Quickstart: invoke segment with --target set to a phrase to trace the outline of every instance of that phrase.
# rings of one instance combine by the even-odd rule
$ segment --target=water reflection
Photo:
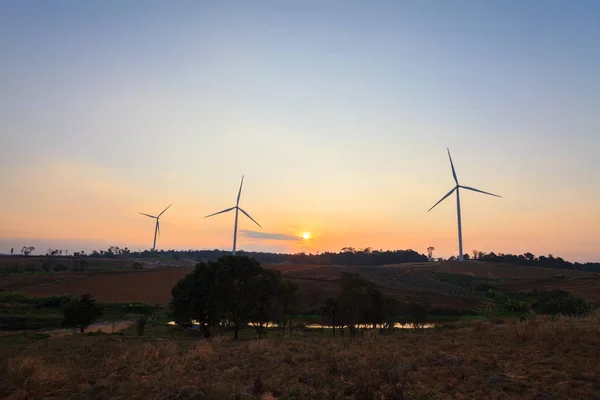
[[[395,329],[420,329],[424,328],[426,329],[435,327],[435,324],[421,324],[417,326],[411,323],[395,323],[394,326]],[[333,326],[317,324],[306,324],[305,327],[309,329],[332,329]],[[360,324],[356,326],[359,329],[368,329],[374,326],[371,324]],[[280,326],[277,323],[269,322],[263,327],[272,328],[276,328]],[[248,326],[253,328],[258,326],[258,323],[249,322]],[[176,325],[175,321],[170,321],[167,325]],[[196,320],[192,320],[192,325],[199,325]],[[376,325],[375,328],[386,328],[382,325]],[[339,329],[339,326],[335,327]]]

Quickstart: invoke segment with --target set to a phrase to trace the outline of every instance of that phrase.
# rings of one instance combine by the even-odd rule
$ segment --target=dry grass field
[[[77,335],[45,340],[30,344],[0,347],[0,397],[11,399],[41,398],[48,399],[412,399],[592,399],[600,397],[600,329],[598,316],[581,319],[540,319],[498,326],[481,321],[467,326],[450,326],[422,331],[404,331],[383,337],[373,330],[354,338],[305,337],[236,341],[218,337],[209,340],[188,338],[119,336],[89,336]]]

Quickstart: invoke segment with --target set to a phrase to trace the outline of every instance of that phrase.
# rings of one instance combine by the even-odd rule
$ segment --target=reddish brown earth
[[[153,304],[167,304],[170,299],[170,291],[177,281],[191,271],[192,267],[182,267],[180,268],[164,268],[145,271],[111,272],[97,273],[59,273],[32,275],[27,276],[19,275],[5,277],[0,284],[0,288],[22,291],[32,296],[41,297],[66,294],[78,295],[88,292],[101,302],[141,302]]]
[[[300,286],[304,295],[304,301],[309,308],[317,307],[326,296],[333,296],[339,291],[338,282],[340,272],[355,272],[377,283],[384,292],[403,301],[425,302],[433,306],[466,309],[477,307],[479,300],[466,293],[460,295],[452,291],[452,287],[435,280],[436,273],[472,276],[501,279],[507,290],[527,292],[533,290],[561,289],[600,305],[600,277],[583,272],[476,262],[461,262],[400,264],[393,266],[371,266],[367,267],[324,265],[264,265],[269,268],[277,269]],[[179,279],[192,271],[192,267],[160,267],[148,270],[136,271],[131,270],[121,271],[60,272],[41,274],[25,274],[4,276],[0,281],[0,289],[23,291],[33,296],[43,297],[66,294],[79,295],[86,292],[92,293],[100,302],[139,302],[166,305],[170,299],[170,291]],[[556,274],[562,274],[566,279],[555,279]]]

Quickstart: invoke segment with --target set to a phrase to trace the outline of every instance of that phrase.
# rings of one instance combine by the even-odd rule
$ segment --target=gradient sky
[[[0,2],[0,253],[26,245],[86,250],[114,245],[136,249],[151,247],[154,222],[136,212],[156,213],[173,203],[162,219],[158,248],[231,248],[233,213],[202,219],[205,215],[234,205],[241,174],[247,175],[240,205],[263,225],[262,229],[242,218],[238,248],[288,252],[338,250],[344,246],[413,249],[423,252],[431,245],[439,256],[457,255],[456,204],[453,196],[427,214],[427,210],[454,186],[445,147],[450,147],[461,183],[504,196],[500,199],[469,192],[462,195],[464,250],[558,255],[576,261],[600,261],[600,2],[591,0],[415,1],[43,1],[9,0]],[[313,234],[311,241],[297,239],[305,230]]]

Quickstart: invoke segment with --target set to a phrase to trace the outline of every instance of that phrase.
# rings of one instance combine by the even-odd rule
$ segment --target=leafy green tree
[[[409,323],[413,324],[413,328],[423,328],[427,322],[428,318],[428,308],[425,304],[419,303],[408,303],[404,305],[404,320]]]
[[[192,273],[188,274],[177,283],[171,291],[172,297],[170,304],[170,308],[172,312],[172,316],[176,323],[186,325],[190,324],[194,322],[200,325],[206,336],[210,336],[211,328],[219,323],[223,305],[218,303],[220,297],[217,286],[218,282],[217,277],[217,263],[199,263]]]
[[[262,268],[257,261],[246,256],[225,256],[216,261],[202,262],[197,265],[194,271],[183,278],[173,287],[170,306],[174,320],[179,324],[199,323],[208,336],[212,327],[219,325],[233,330],[235,339],[239,338],[239,331],[251,322],[255,323],[260,338],[266,331],[267,323],[277,318],[278,303],[284,298],[285,310],[292,310],[295,297],[281,289],[282,285],[281,272]]]
[[[269,322],[275,319],[275,309],[277,293],[281,282],[281,273],[276,270],[264,270],[260,273],[252,278],[249,287],[251,294],[252,302],[250,308],[250,313],[249,318],[254,324],[260,340],[266,333],[266,329]]]
[[[218,266],[217,277],[218,283],[216,297],[221,310],[224,311],[222,315],[222,320],[234,333],[234,339],[238,339],[240,330],[248,324],[252,311],[253,304],[255,299],[253,295],[253,278],[260,274],[263,270],[257,261],[246,256],[225,256],[217,261]]]
[[[99,306],[93,298],[91,294],[85,293],[78,299],[71,301],[64,306],[63,311],[63,317],[62,326],[68,328],[78,328],[82,334],[85,329],[95,321],[99,316],[103,315],[103,310],[101,306]]]
[[[292,331],[291,328],[293,321],[293,315],[299,311],[300,297],[300,290],[297,284],[289,280],[285,279],[280,282],[277,290],[275,302],[275,318],[280,325],[284,336],[285,336],[286,327],[290,326],[290,335]]]
[[[336,328],[338,322],[339,308],[339,303],[337,299],[332,297],[327,297],[324,301],[323,305],[321,307],[321,311],[323,322],[331,326],[333,331],[332,333],[335,338]]]

